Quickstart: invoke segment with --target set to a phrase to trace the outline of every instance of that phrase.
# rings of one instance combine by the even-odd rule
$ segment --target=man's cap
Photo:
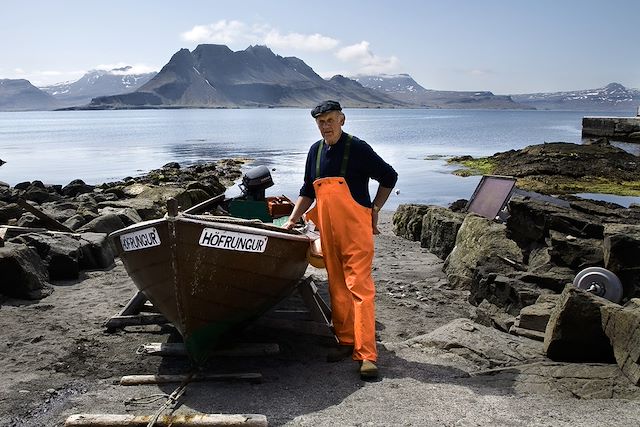
[[[341,111],[342,109],[341,105],[336,101],[330,100],[326,100],[317,105],[316,107],[311,110],[311,117],[315,118],[329,111],[335,110],[336,111]]]

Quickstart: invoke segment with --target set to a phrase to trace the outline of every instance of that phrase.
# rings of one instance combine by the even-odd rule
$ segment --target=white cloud
[[[196,25],[192,29],[181,34],[181,38],[189,42],[229,44],[239,43],[260,44],[273,48],[287,49],[316,52],[334,49],[340,42],[335,39],[318,33],[312,34],[303,34],[294,32],[283,34],[277,29],[265,24],[256,24],[252,26],[240,21],[221,20],[209,25]]]
[[[394,56],[386,57],[382,57],[374,54],[370,48],[370,43],[366,41],[362,42],[342,48],[336,53],[336,57],[345,62],[354,62],[357,64],[359,73],[370,74],[389,73],[397,70],[399,63],[398,58]]]
[[[67,72],[58,71],[52,70],[47,70],[38,72],[40,75],[47,77],[56,77],[61,76],[67,74]]]
[[[317,33],[308,35],[297,33],[290,33],[283,35],[276,30],[271,30],[264,36],[263,41],[265,45],[276,48],[293,49],[303,51],[308,51],[317,52],[331,50],[338,46],[339,41],[330,37],[321,35]]]
[[[482,77],[494,74],[492,70],[482,69],[472,69],[466,71],[466,74],[477,77]]]
[[[230,44],[242,40],[251,35],[251,28],[242,22],[234,20],[230,21],[225,20],[221,20],[215,23],[207,25],[196,25],[190,30],[181,34],[182,39],[190,42],[205,43],[211,43]]]
[[[145,64],[129,64],[122,62],[106,64],[101,64],[97,65],[92,69],[97,70],[108,70],[120,69],[130,67],[126,70],[119,71],[115,71],[111,74],[119,75],[132,74],[142,74],[151,72],[158,71],[158,68],[149,66]]]

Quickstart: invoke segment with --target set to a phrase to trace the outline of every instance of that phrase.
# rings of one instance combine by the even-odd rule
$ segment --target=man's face
[[[345,121],[344,114],[334,110],[320,115],[316,118],[316,122],[322,136],[329,145],[332,145],[336,143],[340,137],[342,132],[341,128]]]

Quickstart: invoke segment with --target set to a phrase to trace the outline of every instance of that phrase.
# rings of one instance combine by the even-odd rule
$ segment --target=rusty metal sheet
[[[466,207],[467,211],[475,213],[490,219],[494,219],[507,203],[515,187],[516,179],[512,177],[485,175],[481,179]]]

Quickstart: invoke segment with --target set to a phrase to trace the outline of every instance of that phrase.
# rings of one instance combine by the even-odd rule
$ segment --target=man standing
[[[360,374],[363,379],[378,377],[375,331],[375,289],[371,274],[371,270],[374,251],[373,234],[378,234],[378,214],[396,183],[398,174],[365,141],[341,131],[346,119],[337,101],[323,101],[311,111],[323,139],[311,145],[307,158],[303,185],[293,211],[284,227],[291,228],[296,224],[316,199],[316,206],[305,215],[319,227],[323,255],[328,275],[332,310],[332,322],[340,345],[328,354],[328,361],[337,361],[351,355],[353,359],[360,362]],[[368,185],[370,177],[380,183],[372,203]]]

